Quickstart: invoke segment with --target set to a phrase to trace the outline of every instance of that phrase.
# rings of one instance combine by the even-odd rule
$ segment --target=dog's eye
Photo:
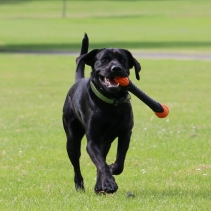
[[[104,58],[102,59],[101,60],[102,63],[107,63],[109,61],[108,58]]]
[[[121,61],[122,62],[126,62],[126,59],[122,58]]]

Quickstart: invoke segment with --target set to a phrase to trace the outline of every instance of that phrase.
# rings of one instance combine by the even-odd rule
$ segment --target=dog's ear
[[[128,50],[124,50],[126,53],[128,57],[129,65],[129,67],[130,69],[134,67],[136,76],[137,81],[138,80],[140,80],[139,71],[140,73],[141,68],[140,64],[132,55]]]
[[[81,62],[85,63],[86,65],[93,66],[95,61],[95,57],[96,55],[99,51],[99,49],[95,49],[86,54],[80,55],[81,56],[77,57],[76,62],[77,65],[76,72],[80,66]]]

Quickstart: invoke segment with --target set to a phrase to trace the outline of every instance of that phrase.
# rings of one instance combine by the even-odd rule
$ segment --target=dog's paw
[[[104,178],[101,179],[103,180],[99,180],[99,178],[95,186],[95,189],[94,189],[97,194],[102,193],[113,193],[117,191],[118,187],[113,176],[108,176]]]
[[[118,187],[113,176],[108,176],[110,177],[105,177],[102,181],[102,190],[107,193],[113,193],[117,191]]]
[[[95,193],[100,194],[98,193],[102,193],[105,191],[103,191],[101,178],[98,177],[96,184],[94,189]]]
[[[97,177],[97,179],[96,184],[94,189],[97,194],[102,193],[113,193],[117,191],[118,187],[115,181],[115,179],[111,174],[109,170],[107,173],[102,174],[98,172]]]
[[[75,184],[75,187],[77,191],[85,191],[83,180],[83,177],[81,176],[75,176],[74,180]]]
[[[79,184],[78,183],[76,184],[75,185],[76,190],[79,191],[85,191],[85,190],[83,182]]]
[[[123,166],[121,166],[116,163],[111,163],[113,164],[109,165],[110,171],[112,175],[117,175],[121,174],[123,170]]]

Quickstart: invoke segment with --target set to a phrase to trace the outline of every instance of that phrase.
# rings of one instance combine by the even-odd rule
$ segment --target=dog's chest
[[[97,120],[97,122],[101,138],[102,138],[103,143],[105,143],[113,141],[115,138],[124,133],[127,133],[131,131],[133,126],[133,117],[132,110],[131,110],[124,112],[121,112],[126,110],[122,108],[122,110],[123,111],[119,110],[114,113],[104,112],[102,112]]]

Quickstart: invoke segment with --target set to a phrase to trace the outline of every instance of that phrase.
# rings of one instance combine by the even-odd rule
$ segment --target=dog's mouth
[[[119,83],[116,83],[114,79],[115,78],[108,78],[104,77],[104,80],[105,84],[108,88],[115,87],[119,87]]]
[[[102,85],[106,86],[108,88],[119,88],[119,83],[116,83],[114,79],[114,78],[107,77],[100,75],[99,76],[99,81],[100,81]]]
[[[98,79],[102,87],[106,92],[113,93],[118,93],[121,89],[121,87],[118,82],[117,84],[114,79],[114,77],[107,77],[100,75],[98,75]]]

